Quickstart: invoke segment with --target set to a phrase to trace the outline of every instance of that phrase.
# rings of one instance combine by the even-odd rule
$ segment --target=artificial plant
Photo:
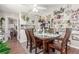
[[[2,30],[3,21],[5,21],[5,18],[1,17],[0,20],[0,29]]]
[[[24,15],[22,16],[23,20],[28,22],[29,21],[29,17]]]
[[[10,53],[10,48],[9,48],[7,43],[5,42],[4,44],[3,41],[0,41],[0,54],[6,54]]]
[[[3,22],[5,19],[6,18],[1,17],[0,20],[0,24],[2,27]]]
[[[29,21],[29,17],[27,15],[26,20],[27,21]]]

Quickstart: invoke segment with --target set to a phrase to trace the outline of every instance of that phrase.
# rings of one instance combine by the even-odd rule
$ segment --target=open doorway
[[[9,17],[8,20],[8,25],[9,33],[9,37],[11,40],[15,38],[16,40],[17,38],[17,20],[13,18]]]

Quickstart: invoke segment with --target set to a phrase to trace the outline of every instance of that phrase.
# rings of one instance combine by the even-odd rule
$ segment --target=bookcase
[[[77,9],[75,13],[74,11],[72,15],[71,14],[72,26],[72,40],[74,40],[79,41],[79,11]]]
[[[0,18],[0,41],[3,41],[5,37],[5,18],[1,17]]]

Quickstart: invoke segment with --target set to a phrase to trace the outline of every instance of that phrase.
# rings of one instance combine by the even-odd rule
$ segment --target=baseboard
[[[21,43],[28,41],[26,40],[17,40]]]
[[[69,46],[74,48],[79,49],[79,47],[73,45],[69,45]]]

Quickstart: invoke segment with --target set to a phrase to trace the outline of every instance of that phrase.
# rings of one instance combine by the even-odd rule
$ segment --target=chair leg
[[[32,53],[32,42],[30,42],[30,53]]]
[[[68,46],[66,44],[65,52],[67,55],[67,52]]]
[[[49,55],[49,48],[47,44],[47,52]]]
[[[61,53],[62,54],[63,54],[62,50]]]
[[[35,54],[37,54],[37,44],[35,44]]]
[[[52,48],[52,51],[55,52],[55,50],[56,49]]]
[[[32,53],[32,47],[30,47],[30,53]]]
[[[26,48],[28,48],[28,42],[27,40],[27,44]]]
[[[47,45],[47,51],[48,55],[50,51],[50,48],[48,44]]]
[[[37,54],[37,47],[35,47],[35,54]]]
[[[65,52],[67,55],[67,46]]]

